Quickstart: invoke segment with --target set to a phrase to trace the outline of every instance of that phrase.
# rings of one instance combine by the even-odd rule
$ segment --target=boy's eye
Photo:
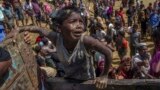
[[[79,20],[73,19],[68,21],[69,23],[73,23],[78,22],[83,23],[83,20]]]
[[[70,20],[67,22],[72,23],[77,21],[74,19]]]

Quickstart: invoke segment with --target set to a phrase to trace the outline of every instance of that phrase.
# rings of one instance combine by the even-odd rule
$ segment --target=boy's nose
[[[79,29],[80,28],[84,29],[84,24],[80,23],[82,22],[77,22],[76,27],[77,28]]]

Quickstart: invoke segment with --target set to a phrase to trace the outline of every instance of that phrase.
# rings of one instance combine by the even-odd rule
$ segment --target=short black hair
[[[65,7],[57,11],[55,16],[53,17],[52,18],[52,23],[53,21],[56,25],[57,24],[61,25],[63,22],[65,20],[70,16],[72,12],[75,12],[79,14],[81,13],[80,9],[72,5],[71,6]]]

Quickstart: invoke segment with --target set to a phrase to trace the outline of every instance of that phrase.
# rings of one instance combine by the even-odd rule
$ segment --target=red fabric
[[[42,39],[42,37],[38,36],[36,39],[35,43],[39,43]]]
[[[123,15],[124,15],[123,11],[119,11],[119,13],[118,13],[120,16],[122,20],[124,26],[125,22],[124,17]]]
[[[125,39],[124,38],[122,43],[123,47],[128,48],[128,41]]]
[[[127,75],[122,71],[120,71],[119,76],[121,76],[125,79],[127,79]]]
[[[125,71],[124,70],[122,67],[118,69],[120,70],[119,71],[118,76],[122,76],[124,80],[125,79],[130,79],[131,75],[130,77],[129,74]]]

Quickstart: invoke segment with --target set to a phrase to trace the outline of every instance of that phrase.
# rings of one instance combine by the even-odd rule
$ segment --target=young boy
[[[101,88],[105,88],[107,84],[107,77],[109,69],[111,63],[112,55],[111,51],[103,44],[99,41],[89,36],[85,35],[84,34],[85,26],[84,28],[84,23],[82,17],[81,15],[80,17],[80,12],[78,8],[72,7],[67,7],[58,11],[56,16],[54,20],[55,20],[59,33],[53,32],[48,32],[48,30],[44,30],[35,26],[23,27],[22,27],[18,29],[24,31],[37,32],[46,36],[56,45],[58,57],[60,59],[60,63],[62,63],[64,67],[64,73],[65,71],[64,80],[67,82],[76,82],[81,83],[88,80],[93,80],[94,82],[92,83],[96,84],[96,87]],[[95,50],[100,52],[100,53],[104,54],[105,58],[105,69],[103,73],[100,77],[96,77],[95,74],[93,59],[93,56],[90,51],[92,50]],[[56,80],[56,78],[53,78],[53,80]],[[26,42],[28,41],[26,38]],[[27,38],[28,36],[24,37]]]

